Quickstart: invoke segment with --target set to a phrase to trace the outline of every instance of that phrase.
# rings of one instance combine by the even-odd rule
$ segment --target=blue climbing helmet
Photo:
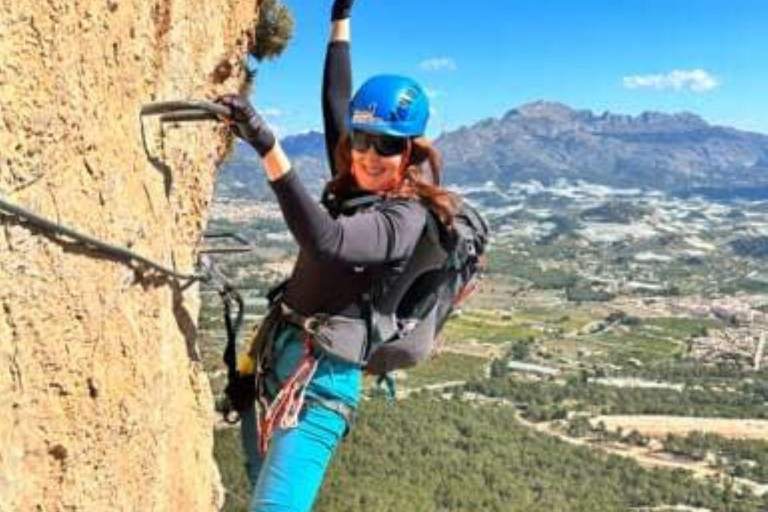
[[[352,98],[349,111],[349,129],[401,137],[412,137],[424,135],[429,115],[429,102],[425,91],[419,84],[410,78],[394,75],[378,75],[367,80],[358,90]]]

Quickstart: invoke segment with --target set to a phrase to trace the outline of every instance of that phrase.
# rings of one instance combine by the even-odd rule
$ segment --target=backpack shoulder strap
[[[383,202],[383,198],[375,194],[371,194],[366,192],[360,192],[354,193],[349,197],[342,198],[337,196],[325,189],[322,195],[321,202],[328,212],[335,218],[344,215],[350,215],[361,209],[377,207]]]

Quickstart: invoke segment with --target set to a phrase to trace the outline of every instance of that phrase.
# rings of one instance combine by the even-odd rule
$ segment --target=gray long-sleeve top
[[[407,199],[387,199],[376,208],[335,219],[309,195],[294,171],[271,183],[289,229],[300,246],[299,256],[285,290],[284,300],[292,308],[305,315],[321,312],[334,314],[341,313],[350,316],[358,316],[361,296],[372,289],[375,279],[386,273],[400,271],[411,255],[425,226],[427,209],[420,201]]]
[[[413,251],[425,226],[427,209],[419,200],[387,199],[375,208],[345,217],[334,218],[309,195],[295,172],[291,172],[271,184],[289,229],[300,246],[299,256],[285,290],[284,300],[290,307],[305,315],[320,312],[358,317],[361,295],[372,290],[376,278],[402,269]],[[328,45],[323,75],[322,98],[326,147],[332,175],[337,173],[332,153],[339,140],[347,131],[346,123],[352,86],[350,47],[347,41],[335,41]]]

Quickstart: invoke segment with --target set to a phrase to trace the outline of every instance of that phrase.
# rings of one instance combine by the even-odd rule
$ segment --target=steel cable
[[[174,279],[186,281],[199,281],[208,282],[212,279],[210,272],[181,273],[173,270],[133,252],[126,248],[107,243],[56,222],[49,220],[15,204],[9,203],[0,193],[0,211],[4,211],[44,231],[69,238],[77,242],[100,252],[128,262],[137,262],[142,265]]]

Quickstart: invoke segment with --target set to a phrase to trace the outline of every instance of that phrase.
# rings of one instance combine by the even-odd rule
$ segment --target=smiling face
[[[363,152],[352,148],[352,173],[359,188],[372,193],[390,191],[398,188],[402,180],[402,172],[404,153],[383,157],[372,146]]]

